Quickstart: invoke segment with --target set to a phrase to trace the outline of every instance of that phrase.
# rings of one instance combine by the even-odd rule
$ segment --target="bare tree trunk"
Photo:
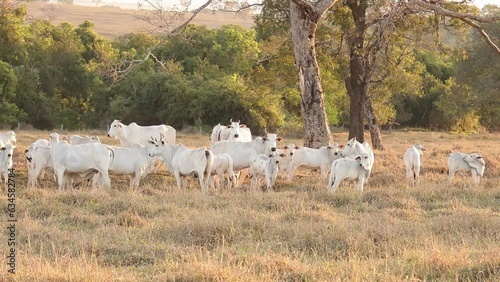
[[[375,115],[372,102],[371,97],[366,97],[366,98],[364,107],[366,115],[368,119],[368,125],[371,137],[372,144],[372,148],[380,150],[384,150],[380,129],[377,119]]]
[[[290,13],[292,38],[294,49],[295,62],[297,67],[301,96],[301,106],[304,123],[304,146],[315,148],[330,144],[330,131],[324,103],[324,95],[320,79],[320,73],[316,58],[315,47],[315,34],[317,26],[317,22],[321,14],[318,15],[315,11],[308,10],[307,4],[300,6],[296,4],[291,0],[290,5]]]
[[[356,138],[360,142],[364,142],[364,112],[363,108],[364,104],[364,93],[362,89],[363,88],[359,89],[359,85],[352,85],[360,81],[352,81],[352,71],[350,76],[345,79],[346,90],[349,96],[350,101],[349,124],[349,134],[348,139]]]

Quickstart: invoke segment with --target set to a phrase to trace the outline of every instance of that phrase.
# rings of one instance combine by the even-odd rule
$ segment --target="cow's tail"
[[[214,156],[212,152],[209,150],[205,150],[205,155],[207,160],[205,168],[204,175],[206,183],[206,185],[208,185],[209,176],[211,175],[211,171],[212,169]],[[205,186],[207,187],[209,186]]]
[[[107,146],[105,147],[108,149],[111,160],[109,164],[108,170],[111,169],[112,166],[114,162],[115,155],[114,151],[111,147]]]
[[[335,168],[338,162],[336,161],[334,161],[332,165],[330,177],[330,181],[328,187],[332,187],[334,185],[335,181]]]

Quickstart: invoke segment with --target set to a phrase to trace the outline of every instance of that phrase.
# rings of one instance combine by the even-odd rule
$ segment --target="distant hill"
[[[107,39],[112,39],[124,34],[135,32],[145,32],[153,30],[153,27],[138,18],[140,16],[152,12],[143,10],[123,9],[111,6],[95,7],[82,6],[63,4],[53,4],[32,2],[27,4],[28,21],[40,19],[46,19],[57,25],[64,22],[72,23],[76,26],[87,20],[94,23],[96,32]],[[240,13],[218,13],[214,14],[209,11],[198,14],[192,23],[206,26],[209,28],[218,28],[223,25],[232,24],[239,25],[250,28],[254,23],[251,15]]]

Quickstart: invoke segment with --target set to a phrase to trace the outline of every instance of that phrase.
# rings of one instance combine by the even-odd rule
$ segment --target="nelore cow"
[[[161,134],[163,137],[165,142],[167,142],[172,145],[174,145],[176,141],[176,131],[173,127],[166,125],[140,126],[134,122],[128,125],[123,124],[118,120],[114,120],[111,124],[107,136],[110,137],[119,139],[122,146],[127,147],[131,147],[135,144],[140,144],[147,147],[149,141],[151,137],[158,138]]]
[[[296,149],[297,150],[301,148],[292,143],[291,143],[287,145],[282,149],[277,149],[278,153],[280,153],[280,159],[279,170],[278,174],[281,175],[282,180],[283,179],[288,179],[289,181],[289,175],[293,174],[292,173],[291,171],[293,166],[293,157],[295,153]]]
[[[477,153],[468,154],[460,153],[452,153],[448,155],[448,171],[449,169],[448,182],[451,184],[454,175],[457,171],[466,172],[471,172],[474,184],[480,184],[480,178],[483,176],[485,168],[485,161],[481,155]]]
[[[340,146],[336,143],[329,146],[323,146],[317,149],[316,148],[300,147],[296,147],[292,159],[292,166],[287,177],[290,182],[299,167],[305,167],[309,168],[320,169],[320,178],[324,179],[328,173],[334,160],[340,158],[339,150]]]
[[[32,143],[25,152],[27,161],[28,169],[28,180],[27,187],[32,188],[36,187],[38,178],[40,176],[47,170],[53,172],[53,164],[52,160],[50,156],[50,152],[51,148],[48,140],[44,139],[39,139]]]
[[[5,145],[9,144],[13,144],[17,143],[16,135],[14,131],[9,131],[5,133],[0,132],[0,141]]]
[[[368,153],[363,153],[362,155],[358,156],[354,159],[347,158],[343,158],[335,160],[332,164],[327,188],[331,192],[335,192],[338,187],[342,181],[346,179],[353,180],[358,179],[358,190],[362,193],[364,183],[368,177],[369,173],[371,169],[371,164],[370,157]]]
[[[278,173],[280,157],[284,157],[284,154],[281,154],[276,151],[272,151],[269,155],[262,154],[256,155],[251,159],[250,164],[250,169],[251,185],[254,189],[259,186],[262,179],[265,179],[266,185],[268,191],[272,190],[275,184]]]
[[[413,145],[409,148],[407,150],[404,155],[403,160],[405,165],[406,171],[406,177],[410,180],[412,185],[416,185],[418,183],[420,174],[421,160],[423,153],[426,149],[421,145],[417,143],[417,144]]]
[[[51,148],[50,153],[57,179],[59,191],[62,191],[63,187],[69,183],[69,173],[73,173],[85,178],[92,176],[93,180],[92,187],[102,183],[104,187],[109,188],[111,184],[108,171],[113,159],[113,151],[104,145],[99,143],[92,143],[77,145],[71,145],[65,140],[59,142],[59,134],[51,132],[50,137]],[[98,177],[93,177],[95,173]]]
[[[71,140],[68,142],[72,145],[75,145],[91,143],[101,143],[99,137],[97,136],[88,136],[72,135],[69,140]]]
[[[248,142],[252,140],[251,130],[243,124],[240,124],[240,121],[234,121],[230,120],[230,125],[226,126],[218,124],[213,128],[212,133],[210,139],[213,142],[211,143],[224,140],[244,142]]]
[[[11,169],[13,165],[12,156],[13,158],[13,151],[15,147],[13,144],[9,143],[5,145],[4,146],[3,141],[0,141],[0,171],[4,181],[4,186],[6,191],[8,187],[8,181],[9,169]]]
[[[367,182],[371,174],[371,170],[373,169],[374,161],[374,154],[372,149],[368,142],[361,143],[357,141],[355,137],[351,139],[350,139],[345,146],[345,147],[340,153],[341,156],[344,157],[356,158],[361,155],[365,153],[369,154],[370,166],[370,170],[367,178],[366,180]]]
[[[138,187],[140,183],[140,179],[146,176],[151,170],[155,160],[149,156],[148,148],[139,144],[135,144],[129,148],[123,147],[109,146],[112,150],[114,154],[114,158],[108,172],[114,175],[130,175],[130,182],[129,189],[134,189]]]
[[[166,142],[163,138],[163,135],[160,135],[160,140],[154,139],[152,136],[149,143],[153,145],[148,147],[149,157],[161,157],[166,162],[167,166],[176,179],[178,189],[181,189],[181,178],[188,176],[194,176],[198,177],[202,192],[206,192],[209,178],[213,163],[213,153],[205,148],[190,149],[181,144],[171,145]],[[182,185],[186,191],[186,181],[183,181]]]
[[[266,154],[268,155],[272,152],[276,151],[277,141],[281,141],[283,139],[275,134],[268,133],[265,137],[257,137],[253,140],[248,142],[237,142],[224,140],[213,143],[210,147],[210,150],[215,154],[221,154],[226,153],[230,155],[233,160],[233,167],[235,172],[245,169],[250,167],[250,161],[253,156],[260,154]],[[240,176],[241,181],[243,180],[244,176]]]
[[[227,182],[227,189],[231,189],[232,184],[235,179],[235,175],[233,169],[233,160],[229,154],[216,154],[214,156],[212,168],[210,177],[209,182],[211,188],[214,189],[216,185],[218,189],[221,187],[221,180],[223,184]]]

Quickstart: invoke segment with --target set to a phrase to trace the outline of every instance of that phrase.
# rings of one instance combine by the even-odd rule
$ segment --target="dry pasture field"
[[[52,4],[36,2],[28,2],[27,6],[28,20],[48,20],[56,25],[67,22],[77,26],[87,20],[93,22],[97,33],[102,36],[110,40],[124,34],[136,32],[148,32],[152,31],[159,32],[153,27],[138,18],[150,14],[148,11],[135,9],[123,9],[116,7],[93,7],[63,4]],[[210,28],[218,28],[224,25],[233,24],[251,28],[254,24],[252,16],[244,13],[220,13],[213,14],[209,12],[198,13],[192,23],[200,25],[204,25]],[[186,19],[191,15],[186,15]]]
[[[253,191],[246,185],[240,188],[216,191],[203,195],[194,180],[187,191],[177,191],[174,179],[165,172],[146,176],[138,191],[128,191],[128,178],[112,176],[112,188],[107,190],[76,189],[57,192],[56,183],[50,178],[43,179],[39,188],[26,190],[27,175],[24,151],[37,138],[49,138],[47,131],[17,132],[18,143],[14,155],[16,194],[16,275],[7,274],[5,262],[0,278],[4,281],[275,281],[500,281],[500,185],[499,134],[457,135],[435,132],[395,132],[383,136],[387,149],[375,152],[376,158],[372,176],[363,193],[356,192],[352,182],[344,182],[335,194],[326,192],[326,180],[318,180],[318,172],[302,170],[292,184],[279,180],[274,192]],[[452,185],[446,185],[446,155],[454,151],[482,153],[487,165],[484,178],[479,186],[473,186],[470,174],[464,177],[457,175]],[[428,149],[423,156],[422,178],[418,187],[409,186],[404,177],[402,157],[407,147],[418,141]],[[178,142],[190,146],[208,146],[208,135],[192,135],[179,133]],[[7,225],[7,197],[5,191],[1,197],[1,221]],[[80,132],[79,134],[98,134],[103,143],[117,144],[116,140],[105,137],[105,132]],[[335,141],[346,143],[347,133],[334,133]],[[7,233],[5,229],[1,257],[7,257]],[[280,146],[293,142],[301,144],[300,140],[286,140]]]

